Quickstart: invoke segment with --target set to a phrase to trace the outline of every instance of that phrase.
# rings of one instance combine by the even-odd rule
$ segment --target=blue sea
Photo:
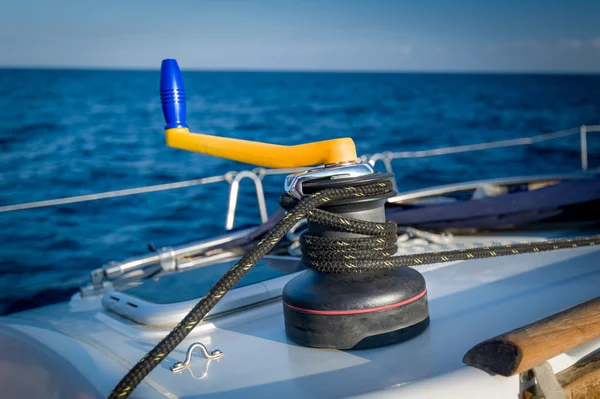
[[[530,136],[582,125],[600,123],[600,76],[537,75],[334,73],[218,72],[186,72],[184,76],[188,98],[188,120],[192,130],[216,135],[286,144],[293,144],[348,136],[354,138],[360,154],[388,151],[416,150]],[[172,182],[222,174],[230,170],[252,169],[247,165],[165,147],[158,87],[159,71],[27,70],[0,70],[0,205],[35,201]],[[0,315],[68,299],[91,270],[109,262],[147,253],[149,241],[160,248],[223,233],[229,184],[222,183],[155,193],[0,214]],[[417,159],[393,161],[401,190],[475,179],[525,174],[575,171],[581,165],[577,135],[531,146]],[[253,188],[247,182],[243,188],[235,227],[259,222]],[[282,176],[265,177],[265,187],[270,214],[278,208],[277,199],[283,189]],[[590,166],[600,166],[600,137],[589,136]]]

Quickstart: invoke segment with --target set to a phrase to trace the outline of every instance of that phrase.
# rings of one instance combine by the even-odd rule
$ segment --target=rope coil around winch
[[[307,213],[308,220],[326,227],[335,228],[341,231],[369,236],[358,238],[333,238],[303,234],[300,239],[302,250],[302,261],[307,267],[322,273],[358,273],[368,271],[393,269],[399,267],[415,266],[436,263],[487,258],[511,255],[540,252],[594,245],[600,240],[598,236],[581,238],[552,240],[548,241],[445,251],[397,256],[393,256],[397,251],[397,225],[389,221],[378,223],[346,218],[320,209],[316,209]],[[291,210],[299,201],[290,195],[285,193],[279,201],[284,209]],[[385,185],[391,190],[391,183],[380,183]]]
[[[386,194],[393,190],[390,181],[352,187],[330,188],[317,192],[298,201],[286,194],[281,199],[281,205],[289,211],[280,222],[251,250],[238,261],[209,291],[175,328],[130,370],[110,394],[111,399],[128,397],[138,384],[174,349],[179,345],[194,328],[220,300],[261,258],[269,253],[273,248],[298,221],[305,218],[317,223],[343,231],[366,235],[370,237],[346,239],[305,236],[302,241],[303,251],[303,261],[307,267],[323,273],[354,273],[444,262],[486,258],[527,253],[532,253],[600,244],[600,236],[572,239],[562,239],[543,242],[409,255],[393,257],[397,248],[396,239],[396,225],[392,222],[377,223],[345,218],[317,208],[332,201]]]

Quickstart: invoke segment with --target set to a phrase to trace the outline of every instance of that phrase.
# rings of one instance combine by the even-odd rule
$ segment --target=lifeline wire
[[[273,248],[298,221],[305,218],[318,223],[344,231],[367,235],[370,237],[352,239],[337,239],[309,236],[303,237],[303,262],[309,267],[321,272],[336,273],[361,272],[452,261],[487,258],[501,256],[548,251],[600,244],[600,236],[572,239],[562,239],[537,243],[522,244],[399,256],[392,256],[396,247],[396,226],[393,222],[377,223],[345,218],[316,208],[335,200],[374,196],[385,194],[392,190],[391,182],[383,182],[353,187],[331,188],[315,193],[297,202],[287,195],[282,196],[281,201],[283,207],[290,210],[282,220],[251,250],[238,261],[209,291],[173,330],[131,369],[110,394],[109,399],[127,398],[135,388],[174,348],[178,346],[193,329],[233,286],[264,256]]]
[[[545,141],[582,133],[584,128],[586,133],[600,132],[600,125],[585,125],[578,128],[574,128],[522,138],[481,143],[416,151],[388,152],[374,154],[370,156],[362,155],[361,160],[373,162],[385,160],[390,161],[397,159],[416,158],[453,154],[498,148],[529,145]],[[125,196],[167,190],[226,181],[227,174],[233,174],[242,172],[229,172],[224,175],[171,183],[105,192],[71,197],[0,206],[0,213],[36,208],[53,206]],[[290,174],[308,169],[304,167],[298,168],[280,168],[276,169],[256,168],[251,171],[262,178],[268,175]],[[582,164],[587,165],[587,151],[584,150],[582,142]],[[581,169],[587,170],[587,166]]]

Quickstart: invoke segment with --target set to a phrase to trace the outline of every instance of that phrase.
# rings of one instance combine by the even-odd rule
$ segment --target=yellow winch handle
[[[173,128],[165,130],[167,146],[210,155],[264,167],[273,168],[291,168],[321,164],[330,164],[344,162],[355,161],[357,157],[354,143],[352,139],[348,138],[335,139],[292,146],[287,146],[265,143],[193,133],[186,128]]]
[[[229,138],[193,133],[189,131],[186,121],[186,99],[182,76],[176,60],[172,59],[167,59],[162,61],[161,74],[161,97],[163,113],[167,124],[165,128],[167,146],[210,155],[269,168],[291,168],[323,164],[330,164],[356,161],[357,157],[355,145],[351,138],[342,138],[291,146],[286,146]]]

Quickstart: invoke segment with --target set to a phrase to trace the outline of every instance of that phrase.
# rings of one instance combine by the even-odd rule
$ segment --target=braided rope
[[[321,272],[337,273],[360,272],[426,264],[548,251],[560,249],[600,244],[600,236],[575,239],[566,239],[535,243],[411,255],[392,257],[396,249],[396,226],[393,222],[377,223],[345,218],[316,208],[330,202],[336,200],[382,195],[392,190],[391,182],[383,182],[354,187],[332,188],[321,191],[297,201],[287,195],[282,196],[281,201],[282,206],[289,210],[282,220],[270,231],[220,279],[174,329],[131,369],[110,394],[109,399],[127,398],[136,387],[173,349],[179,345],[194,328],[234,285],[264,256],[274,247],[297,222],[305,218],[318,223],[344,231],[370,236],[363,238],[355,238],[342,240],[307,235],[303,237],[303,262],[309,267]]]
[[[307,217],[307,215],[318,207],[333,200],[346,199],[364,196],[371,196],[383,194],[392,190],[389,184],[377,183],[363,186],[359,189],[349,188],[334,188],[323,190],[303,199],[289,212],[284,217],[256,246],[239,260],[209,291],[172,331],[132,368],[113,390],[109,397],[111,399],[128,397],[138,384],[179,344],[234,285],[264,256],[274,247],[297,222]]]
[[[395,223],[389,221],[382,223],[368,222],[345,217],[318,209],[308,213],[307,218],[310,222],[347,232],[364,235],[368,237],[342,239],[310,235],[306,233],[301,237],[302,261],[307,267],[322,273],[358,273],[370,271],[394,269],[400,267],[415,266],[445,262],[487,258],[548,251],[600,244],[600,236],[569,239],[550,240],[542,242],[515,244],[500,246],[493,246],[428,253],[393,256],[398,250],[396,233],[398,228]],[[285,209],[291,209],[299,201],[287,194],[282,197],[280,202]]]

